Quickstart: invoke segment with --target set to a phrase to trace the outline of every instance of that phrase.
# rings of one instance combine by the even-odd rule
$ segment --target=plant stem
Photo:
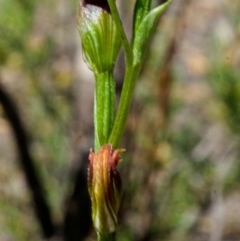
[[[97,74],[95,75],[96,83],[94,103],[94,117],[95,135],[94,140],[95,138],[94,148],[96,152],[102,145],[107,143],[113,126],[115,113],[115,84],[112,72],[102,72],[104,73]]]
[[[122,137],[127,117],[131,102],[136,79],[140,69],[140,65],[133,65],[133,53],[131,43],[130,45],[128,41],[117,9],[115,0],[108,0],[108,1],[113,19],[116,25],[118,30],[121,34],[122,38],[122,44],[124,49],[126,61],[126,70],[123,87],[116,118],[114,124],[108,143],[112,144],[115,149],[118,145]]]
[[[108,143],[111,143],[115,149],[118,146],[123,134],[128,113],[131,103],[134,88],[136,80],[137,77],[140,69],[140,65],[135,65],[137,66],[127,66],[124,82],[122,92],[120,99],[119,105],[116,117],[114,124]]]
[[[117,29],[120,33],[122,38],[122,43],[124,50],[126,59],[126,63],[127,65],[132,63],[133,56],[131,48],[131,46],[128,41],[124,30],[123,27],[121,19],[119,15],[119,13],[116,6],[116,1],[114,0],[108,0],[108,2],[111,12],[113,19],[116,25]]]
[[[98,232],[98,241],[115,241],[116,239],[116,233],[104,234],[99,234]]]

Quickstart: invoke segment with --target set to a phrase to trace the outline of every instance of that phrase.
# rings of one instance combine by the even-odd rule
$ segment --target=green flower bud
[[[95,74],[113,70],[115,62],[121,46],[121,37],[117,30],[116,26],[112,18],[109,7],[107,1],[80,0],[77,17],[78,23],[78,27],[82,42],[84,59],[87,64],[89,68],[93,70]]]
[[[106,144],[100,148],[100,149],[96,154],[90,149],[89,157],[88,180],[88,186],[92,204],[92,216],[94,228],[96,229],[99,234],[107,234],[112,233],[116,231],[117,223],[117,214],[119,209],[122,190],[121,179],[119,173],[116,168],[117,165],[121,159],[119,155],[120,152],[125,151],[122,149],[113,150],[111,144]]]

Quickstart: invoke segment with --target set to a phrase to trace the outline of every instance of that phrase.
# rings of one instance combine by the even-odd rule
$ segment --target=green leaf
[[[169,1],[157,7],[152,10],[145,16],[136,30],[135,37],[133,44],[134,64],[135,65],[140,64],[142,61],[144,53],[150,38],[156,26],[158,20],[161,15],[167,8],[170,4],[172,0],[169,0]]]
[[[133,42],[134,40],[134,39],[136,31],[141,23],[145,16],[149,13],[152,0],[137,0],[135,4],[134,12],[133,23]]]

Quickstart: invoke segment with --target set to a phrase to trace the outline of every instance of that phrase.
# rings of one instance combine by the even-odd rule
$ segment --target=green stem
[[[130,45],[128,41],[122,25],[122,23],[117,9],[115,0],[107,0],[110,7],[112,16],[118,30],[121,34],[122,38],[122,44],[124,49],[126,61],[126,70],[123,87],[122,92],[120,99],[117,115],[114,124],[108,143],[111,143],[115,149],[117,147],[122,137],[127,117],[128,112],[130,107],[134,88],[136,80],[138,74],[140,69],[140,65],[133,66],[133,53],[131,43]]]
[[[132,53],[131,46],[128,41],[124,30],[123,27],[121,19],[119,15],[119,13],[116,6],[116,0],[108,0],[108,2],[111,12],[113,19],[116,25],[117,29],[120,33],[122,38],[122,43],[124,50],[126,58],[126,61],[127,65],[132,63],[133,56]]]
[[[115,84],[112,72],[102,72],[104,73],[97,74],[95,75],[96,83],[95,91],[94,106],[94,117],[95,135],[94,139],[95,141],[94,145],[95,147],[95,151],[97,151],[102,145],[107,143],[113,126],[115,113]]]
[[[115,241],[116,239],[116,233],[104,234],[99,234],[98,232],[98,241]]]
[[[127,66],[122,92],[120,99],[118,110],[114,124],[108,143],[112,144],[114,148],[118,147],[118,146],[123,134],[127,118],[127,117],[131,103],[134,88],[136,80],[137,77],[140,69],[140,65],[136,65],[138,66]]]

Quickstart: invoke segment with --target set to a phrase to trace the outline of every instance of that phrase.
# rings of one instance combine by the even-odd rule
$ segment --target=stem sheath
[[[94,104],[94,114],[95,136],[95,151],[99,151],[98,150],[102,145],[106,144],[108,140],[113,126],[115,111],[115,84],[112,72],[102,72],[104,73],[97,74],[95,75],[96,81],[95,95]]]

